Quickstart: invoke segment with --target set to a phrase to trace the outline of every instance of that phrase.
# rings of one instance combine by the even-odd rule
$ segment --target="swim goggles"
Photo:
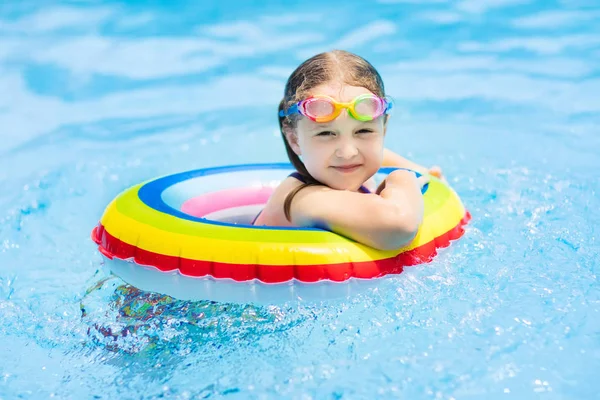
[[[390,112],[393,106],[393,102],[388,98],[381,98],[372,94],[364,94],[357,97],[352,101],[348,103],[341,103],[328,96],[322,95],[315,95],[294,104],[286,110],[282,110],[278,113],[280,117],[286,117],[293,114],[301,114],[318,123],[329,122],[338,117],[343,109],[347,109],[352,117],[360,121],[370,121]]]

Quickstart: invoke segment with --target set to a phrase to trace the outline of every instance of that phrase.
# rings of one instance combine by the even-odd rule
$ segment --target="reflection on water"
[[[130,353],[154,351],[158,349],[187,353],[207,345],[220,346],[231,340],[247,340],[252,343],[252,335],[258,336],[287,329],[288,325],[298,321],[286,321],[285,311],[276,307],[258,307],[251,305],[239,305],[210,302],[198,302],[180,301],[169,296],[141,291],[135,287],[125,284],[117,278],[111,276],[98,279],[96,283],[88,289],[80,304],[81,316],[84,323],[89,324],[88,335],[98,344],[112,351],[124,351]]]

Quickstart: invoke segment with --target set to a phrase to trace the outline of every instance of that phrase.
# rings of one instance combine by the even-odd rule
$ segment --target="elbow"
[[[397,250],[407,245],[413,241],[417,234],[423,220],[423,212],[396,212],[391,215],[385,215],[383,221],[381,233],[373,243],[373,247],[382,250]]]
[[[395,229],[391,230],[388,234],[381,238],[382,239],[375,248],[382,250],[396,250],[401,248],[411,243],[417,235],[418,231],[420,225],[416,224],[408,224],[405,226],[395,227]]]

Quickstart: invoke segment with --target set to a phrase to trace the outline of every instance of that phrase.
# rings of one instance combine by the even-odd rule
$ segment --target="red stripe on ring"
[[[437,253],[437,248],[447,247],[451,241],[460,238],[464,233],[464,226],[471,218],[468,211],[457,226],[434,240],[409,251],[391,258],[369,261],[327,264],[305,265],[235,264],[191,259],[161,254],[142,249],[122,241],[113,236],[100,224],[94,228],[91,235],[93,240],[97,243],[101,253],[108,258],[131,259],[137,264],[153,266],[164,272],[178,270],[182,275],[194,277],[203,277],[208,275],[217,278],[228,278],[241,282],[256,279],[264,283],[281,283],[289,281],[294,278],[302,282],[315,282],[326,280],[341,282],[353,278],[371,279],[390,274],[398,274],[402,272],[404,267],[430,262]]]

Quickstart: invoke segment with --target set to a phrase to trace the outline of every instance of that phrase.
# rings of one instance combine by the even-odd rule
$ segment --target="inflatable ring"
[[[408,246],[392,251],[377,250],[326,230],[314,228],[266,227],[251,225],[251,221],[262,208],[277,185],[294,170],[290,164],[255,164],[206,168],[162,177],[131,187],[119,195],[108,205],[99,224],[92,230],[92,236],[112,272],[139,289],[159,292],[181,299],[243,302],[285,300],[307,296],[302,291],[322,297],[339,283],[376,278],[402,272],[403,267],[430,261],[436,254],[436,248],[448,246],[451,240],[458,239],[470,217],[457,195],[450,187],[433,176],[424,194],[425,209],[424,220],[414,240]],[[380,180],[396,168],[382,168],[375,176]]]

